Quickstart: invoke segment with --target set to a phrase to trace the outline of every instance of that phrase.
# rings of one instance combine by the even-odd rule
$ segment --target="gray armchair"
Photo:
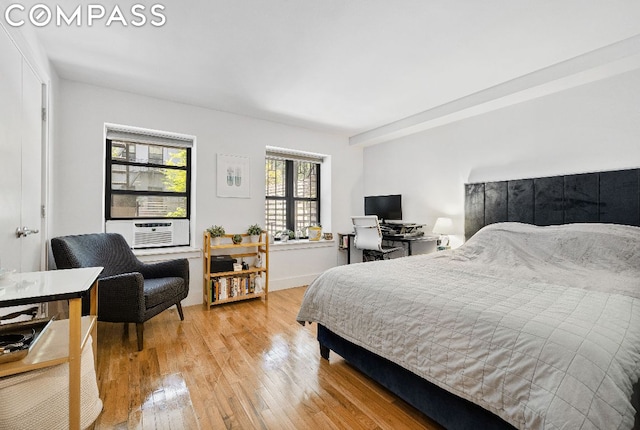
[[[188,260],[184,259],[171,260],[152,264],[146,264],[137,259],[125,240],[121,235],[112,233],[98,233],[51,238],[51,245],[57,268],[62,269],[101,266],[105,267],[98,279],[98,320],[110,322],[135,323],[137,331],[138,350],[143,350],[143,324],[152,317],[175,304],[182,321],[184,317],[180,301],[187,297],[189,288],[189,271]]]

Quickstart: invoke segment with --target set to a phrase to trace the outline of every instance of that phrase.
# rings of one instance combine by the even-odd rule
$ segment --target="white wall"
[[[464,183],[640,167],[640,70],[624,74],[536,99],[379,145],[364,148],[364,195],[401,193],[403,197],[403,216],[408,220],[427,223],[430,230],[438,216],[446,215],[454,218],[459,235],[454,239],[461,244],[464,227]]]
[[[213,224],[223,225],[228,232],[244,232],[251,223],[264,224],[264,166],[265,146],[277,146],[331,155],[331,219],[322,219],[323,227],[336,232],[350,229],[350,215],[362,208],[362,149],[349,147],[347,139],[304,129],[207,109],[137,95],[69,81],[61,79],[58,94],[55,148],[53,155],[52,228],[50,237],[103,231],[104,123],[113,123],[186,134],[196,136],[197,158],[195,164],[196,186],[196,247],[202,247],[201,232]],[[332,246],[279,251],[272,254],[270,262],[270,289],[277,289],[303,285],[324,270],[337,264],[344,258],[333,243]],[[251,199],[217,198],[216,193],[216,157],[217,153],[247,156],[251,161]],[[202,258],[191,258],[191,291],[184,305],[202,303]]]

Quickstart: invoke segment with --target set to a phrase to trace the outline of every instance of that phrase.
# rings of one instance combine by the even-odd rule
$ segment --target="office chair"
[[[355,234],[354,244],[356,248],[363,251],[363,261],[381,260],[387,258],[392,252],[399,251],[404,251],[404,247],[383,247],[382,242],[383,238],[382,233],[377,216],[373,215],[369,216],[352,216],[352,221],[354,226]]]

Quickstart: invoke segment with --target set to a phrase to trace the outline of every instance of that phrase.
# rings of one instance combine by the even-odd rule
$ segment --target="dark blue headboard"
[[[527,223],[537,225],[553,225],[580,222],[600,222],[640,226],[640,169],[621,170],[493,182],[465,184],[465,237],[469,238],[485,225],[506,221]]]

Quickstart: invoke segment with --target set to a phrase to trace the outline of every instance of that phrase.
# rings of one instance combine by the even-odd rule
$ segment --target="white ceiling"
[[[89,28],[84,21],[80,28],[50,26],[35,29],[38,38],[59,75],[63,78],[347,136],[353,136],[429,110],[640,34],[640,2],[634,0],[199,0],[158,0],[165,8],[165,26],[124,27],[117,21],[107,28],[102,19]],[[135,2],[60,0],[56,3],[69,12],[82,3],[103,4],[109,13],[118,4],[130,20],[129,6]],[[640,48],[631,48],[634,54],[640,53]]]

